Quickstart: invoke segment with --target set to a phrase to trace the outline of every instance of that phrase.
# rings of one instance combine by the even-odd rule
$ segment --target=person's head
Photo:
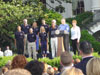
[[[32,27],[35,28],[37,27],[37,22],[33,22]]]
[[[21,26],[18,26],[17,29],[20,33],[21,30]]]
[[[42,19],[42,24],[45,25],[46,23],[45,19]]]
[[[67,70],[63,71],[61,75],[84,75],[81,70],[74,67],[71,68]]]
[[[12,69],[14,70],[10,70],[3,75],[32,75],[30,72],[24,69]]]
[[[73,20],[72,23],[72,24],[74,28],[77,24],[77,20]]]
[[[70,53],[66,51],[67,52],[62,52],[60,57],[61,61],[61,64],[64,66],[71,66],[72,64],[73,59],[71,54]]]
[[[54,28],[56,24],[56,20],[54,18],[52,21],[52,27]]]
[[[7,72],[8,70],[8,68],[4,66],[3,68],[2,66],[2,72],[3,74]]]
[[[66,23],[66,21],[64,17],[62,20],[61,18],[61,23],[64,24]]]
[[[11,49],[8,47],[10,46],[5,47],[7,48],[7,50]]]
[[[14,57],[12,61],[11,68],[11,69],[20,68],[24,68],[26,66],[27,62],[26,57],[23,55],[18,55]]]
[[[91,58],[88,62],[86,67],[86,71],[87,75],[100,75],[100,58]]]
[[[36,60],[32,61],[31,61],[25,66],[25,70],[26,69],[33,75],[42,75],[42,74],[44,70],[44,64],[43,63]]]
[[[41,26],[40,30],[40,34],[42,32],[45,32],[45,30],[44,26]]]
[[[29,30],[29,33],[33,33],[33,29],[31,27]]]
[[[7,64],[5,65],[8,69],[12,69],[11,68],[12,61],[10,60],[8,60]]]
[[[54,75],[54,69],[52,67],[48,67],[47,72],[49,75]]]
[[[25,25],[29,24],[27,23],[27,19],[24,19],[23,21],[24,25]]]
[[[83,56],[87,56],[92,55],[93,51],[92,44],[91,43],[87,41],[84,41],[80,43],[80,55]]]

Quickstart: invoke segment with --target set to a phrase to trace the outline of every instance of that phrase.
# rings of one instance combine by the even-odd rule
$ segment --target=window
[[[84,12],[84,0],[77,0],[77,3],[75,3],[73,1],[73,5],[74,10],[73,8],[73,14],[76,15]],[[74,8],[74,6],[75,6],[77,7],[75,8]],[[74,4],[75,4],[77,5],[75,5]]]

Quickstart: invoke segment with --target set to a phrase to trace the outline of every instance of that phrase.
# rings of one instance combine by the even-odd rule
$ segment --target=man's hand
[[[78,43],[81,41],[77,40],[77,44]]]

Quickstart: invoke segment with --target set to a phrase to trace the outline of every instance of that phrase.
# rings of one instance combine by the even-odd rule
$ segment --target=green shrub
[[[46,63],[54,67],[59,67],[60,65],[60,57],[55,57],[54,59],[44,58],[39,58],[38,60],[42,62]],[[8,60],[12,60],[15,55],[14,56],[4,57],[0,57],[0,67],[4,66],[8,61]],[[81,56],[75,55],[73,57],[74,61],[76,59],[80,59],[81,61],[82,57]],[[100,55],[97,55],[99,54],[95,52],[94,51],[93,56],[98,57],[100,57]],[[27,62],[28,61],[34,60],[31,58],[27,58]]]
[[[42,9],[43,5],[40,1],[39,3],[38,0],[34,1],[36,3],[28,4],[23,4],[23,0],[12,0],[12,2],[8,2],[6,3],[2,1],[4,0],[0,0],[0,42],[1,40],[0,45],[2,45],[4,48],[4,46],[11,45],[12,42],[13,44],[14,38],[14,33],[16,30],[16,28],[17,26],[22,24],[24,18],[27,18],[28,19],[28,23],[30,24],[35,20],[39,19],[40,16],[43,16],[43,11]]]
[[[77,20],[78,24],[77,25],[81,27],[83,26],[81,25],[90,24],[88,23],[92,22],[93,18],[93,13],[91,12],[85,12],[83,13],[82,13],[73,18],[67,18],[66,21],[71,24],[72,24],[72,20],[74,19]]]
[[[45,16],[41,17],[45,19],[47,24],[51,25],[51,22],[54,18],[57,22],[57,25],[61,24],[61,20],[62,18],[61,14],[58,13],[51,10],[48,10],[48,9],[44,11],[44,15]]]
[[[87,32],[89,31],[83,30],[81,32],[81,41],[85,41],[84,40],[91,42],[89,43],[92,43],[94,50],[94,51],[99,52],[100,52],[100,42],[97,41],[92,35]]]

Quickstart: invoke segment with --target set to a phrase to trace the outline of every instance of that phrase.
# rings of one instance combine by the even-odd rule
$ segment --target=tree
[[[3,46],[4,47],[8,45],[14,45],[14,33],[16,30],[17,26],[22,24],[24,18],[27,18],[28,19],[28,23],[31,24],[32,24],[33,21],[37,21],[40,26],[41,22],[40,24],[42,18],[47,19],[46,21],[48,22],[46,23],[50,25],[51,24],[51,20],[54,19],[58,20],[57,21],[57,24],[59,24],[62,17],[61,15],[56,12],[55,12],[51,10],[49,10],[45,8],[45,9],[44,11],[44,6],[42,2],[39,1],[41,0],[29,0],[25,1],[19,0],[4,0],[6,1],[0,0],[0,46]]]
[[[4,46],[8,45],[12,44],[11,43],[14,39],[14,33],[15,31],[17,26],[22,24],[23,19],[26,18],[27,18],[30,23],[31,23],[35,20],[39,19],[40,16],[43,16],[43,11],[42,9],[43,5],[40,1],[39,3],[39,0],[30,1],[30,3],[26,3],[26,4],[21,0],[13,0],[10,2],[5,2],[1,0],[0,1],[0,45]]]
[[[62,2],[71,3],[72,3],[72,0],[50,0],[51,3],[55,3],[55,1],[59,3],[59,5],[55,7],[55,8],[51,6],[51,5],[46,2],[46,0],[39,0],[42,1],[45,5],[46,6],[47,5],[48,6],[53,10],[61,13],[65,12],[65,7],[63,7]]]

